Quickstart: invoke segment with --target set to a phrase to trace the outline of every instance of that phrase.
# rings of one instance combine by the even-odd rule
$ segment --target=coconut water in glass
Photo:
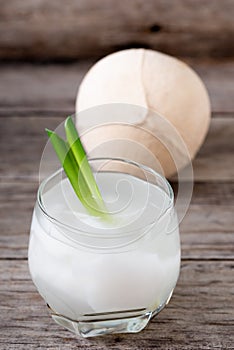
[[[89,160],[97,182],[112,220],[105,220],[88,214],[76,196],[62,169],[43,181],[39,188],[32,220],[28,255],[30,272],[34,283],[40,294],[49,308],[52,318],[60,325],[81,336],[88,337],[113,333],[135,333],[145,328],[152,317],[159,313],[169,301],[178,278],[180,266],[180,244],[178,224],[174,204],[173,190],[167,180],[152,169],[125,159],[98,158]]]

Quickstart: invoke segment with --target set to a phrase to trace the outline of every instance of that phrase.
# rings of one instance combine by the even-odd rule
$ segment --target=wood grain
[[[189,210],[182,223],[180,228],[181,232],[182,254],[182,259],[198,259],[202,260],[215,259],[234,259],[234,219],[233,215],[234,205],[234,183],[215,183],[212,184],[208,183],[195,183],[193,196]],[[9,183],[0,183],[0,189],[2,200],[0,207],[1,230],[0,237],[0,257],[8,259],[26,259],[29,236],[31,216],[36,198],[36,194],[38,185],[36,182],[30,182]],[[12,214],[14,219],[12,221]]]
[[[233,274],[233,262],[203,261],[205,262],[187,261],[182,262],[180,278],[171,301],[165,310],[154,319],[143,332],[133,335],[121,335],[109,336],[92,339],[83,339],[75,336],[55,324],[50,318],[45,304],[36,291],[30,279],[27,265],[27,261],[17,260],[13,261],[3,261],[0,265],[0,307],[1,313],[0,346],[1,350],[16,349],[22,350],[41,349],[50,350],[67,349],[88,349],[92,350],[107,349],[147,349],[180,349],[184,350],[197,349],[209,350],[220,349],[232,349],[233,340],[230,331],[233,326],[233,315],[231,306],[234,302],[234,296],[232,292]]]
[[[0,181],[29,180],[38,181],[38,175],[40,162],[43,150],[47,140],[46,133],[42,131],[47,127],[53,129],[57,127],[64,119],[64,117],[42,117],[34,116],[21,118],[17,116],[10,116],[0,118],[1,123],[0,134],[1,159],[0,166]],[[232,181],[234,177],[234,118],[218,117],[212,119],[211,127],[206,140],[198,155],[194,161],[194,175],[196,181]],[[54,159],[54,155],[52,151],[50,156],[45,159],[46,168],[52,168],[52,159]],[[14,140],[14,142],[9,142],[9,140]]]
[[[205,81],[211,97],[213,116],[207,139],[194,162],[195,182],[193,197],[188,212],[181,225],[182,261],[181,275],[170,304],[159,316],[152,321],[145,331],[134,335],[119,335],[88,339],[82,339],[57,326],[49,316],[45,304],[37,292],[31,281],[27,265],[27,250],[31,217],[38,185],[38,170],[41,154],[46,141],[46,135],[42,132],[45,127],[54,128],[63,120],[65,115],[73,112],[76,90],[84,74],[93,61],[66,65],[41,65],[35,66],[27,64],[0,65],[0,148],[1,152],[0,175],[0,350],[29,350],[33,349],[50,350],[67,350],[78,349],[99,350],[103,349],[128,350],[132,349],[141,350],[155,349],[178,350],[229,350],[233,349],[233,335],[234,323],[233,312],[234,296],[233,291],[234,279],[233,275],[234,265],[234,141],[234,64],[230,61],[222,62],[188,60]],[[15,26],[23,19],[31,18],[33,5],[35,24],[39,9],[45,9],[49,7],[48,16],[55,10],[54,19],[56,24],[58,13],[58,3],[53,0],[47,3],[43,0],[33,2],[12,0],[1,5],[0,20],[12,22],[15,14],[21,12]],[[211,25],[210,32],[214,34],[216,25],[222,27],[225,33],[225,26],[230,27],[227,16],[221,11],[218,15],[217,23],[209,24],[204,21],[198,24],[205,30]],[[194,6],[194,20],[191,10],[189,20],[195,31],[196,10],[205,13],[193,0],[185,1],[174,1],[186,10]],[[208,4],[206,17],[215,16],[210,7],[221,5],[214,1]],[[152,0],[144,2],[144,8],[152,9]],[[82,0],[73,5],[82,8],[88,6]],[[3,33],[0,30],[0,57]],[[168,1],[154,2],[163,7]],[[197,4],[203,7],[206,1],[198,0]],[[125,3],[116,1],[118,10]],[[181,18],[181,26],[186,27],[185,18]],[[173,10],[165,15],[173,19]],[[224,0],[226,5],[233,6],[233,2]],[[15,11],[10,12],[11,4],[15,6]],[[6,41],[14,34],[10,31]],[[221,26],[220,17],[225,19]],[[178,184],[172,183],[175,189]]]
[[[42,60],[68,60],[80,58],[99,57],[122,48],[137,47],[144,47],[156,49],[175,55],[203,57],[229,57],[234,55],[234,44],[232,38],[234,31],[233,17],[234,5],[233,0],[187,0],[156,0],[130,0],[126,1],[104,0],[81,0],[77,1],[69,0],[65,3],[61,0],[38,0],[34,1],[28,0],[21,1],[16,0],[2,2],[0,10],[0,59]]]
[[[76,93],[80,83],[84,75],[95,61],[91,60],[67,65],[56,65],[8,64],[0,65],[0,74],[1,78],[0,91],[0,116],[3,116],[15,114],[23,116],[30,116],[33,112],[43,116],[63,116],[75,112],[75,103]],[[190,59],[185,59],[200,76],[204,82],[208,90],[210,96],[213,115],[234,116],[234,83],[234,61],[205,61]]]
[[[218,180],[229,181],[234,179],[234,126],[232,118],[217,118],[212,120],[209,132],[205,141],[203,145],[195,158],[193,163],[194,169],[194,177],[196,181],[208,181],[213,180],[220,181]]]

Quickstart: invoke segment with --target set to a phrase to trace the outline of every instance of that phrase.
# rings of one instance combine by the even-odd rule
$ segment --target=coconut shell
[[[186,165],[196,154],[203,142],[210,123],[210,104],[208,95],[205,87],[198,75],[187,65],[180,60],[156,51],[140,49],[132,49],[118,52],[105,57],[96,63],[88,72],[82,82],[79,89],[76,102],[77,124],[80,131],[85,134],[83,140],[88,152],[96,156],[116,156],[131,159],[143,164],[150,166],[164,174],[166,177],[170,177]],[[118,105],[112,105],[109,113],[97,112],[98,117],[82,118],[84,111],[90,108],[91,115],[95,115],[95,106],[100,106],[111,103],[137,105],[142,107],[122,107],[124,112],[119,119]],[[162,119],[166,121],[165,125],[161,123]]]

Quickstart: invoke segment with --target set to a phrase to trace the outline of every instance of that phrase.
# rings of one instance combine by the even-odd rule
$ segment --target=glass
[[[108,223],[86,214],[75,195],[62,169],[43,181],[39,188],[32,220],[29,247],[29,266],[32,279],[39,292],[49,307],[53,319],[59,324],[77,334],[87,337],[113,333],[135,333],[144,329],[152,317],[159,313],[169,301],[178,278],[180,266],[180,244],[177,217],[175,212],[173,191],[166,179],[148,167],[124,159],[96,158],[89,161],[112,218]]]

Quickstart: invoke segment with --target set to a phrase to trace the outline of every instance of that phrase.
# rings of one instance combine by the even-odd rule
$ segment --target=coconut
[[[156,51],[141,49],[131,49],[118,52],[105,57],[96,63],[88,72],[81,83],[76,100],[77,126],[84,133],[83,141],[89,154],[97,156],[111,156],[126,157],[159,170],[168,178],[182,168],[194,157],[203,142],[210,123],[210,102],[205,86],[199,77],[187,64],[173,57]],[[89,117],[82,117],[87,109],[90,109]],[[94,113],[96,107],[98,118]],[[104,106],[100,110],[96,106]]]

